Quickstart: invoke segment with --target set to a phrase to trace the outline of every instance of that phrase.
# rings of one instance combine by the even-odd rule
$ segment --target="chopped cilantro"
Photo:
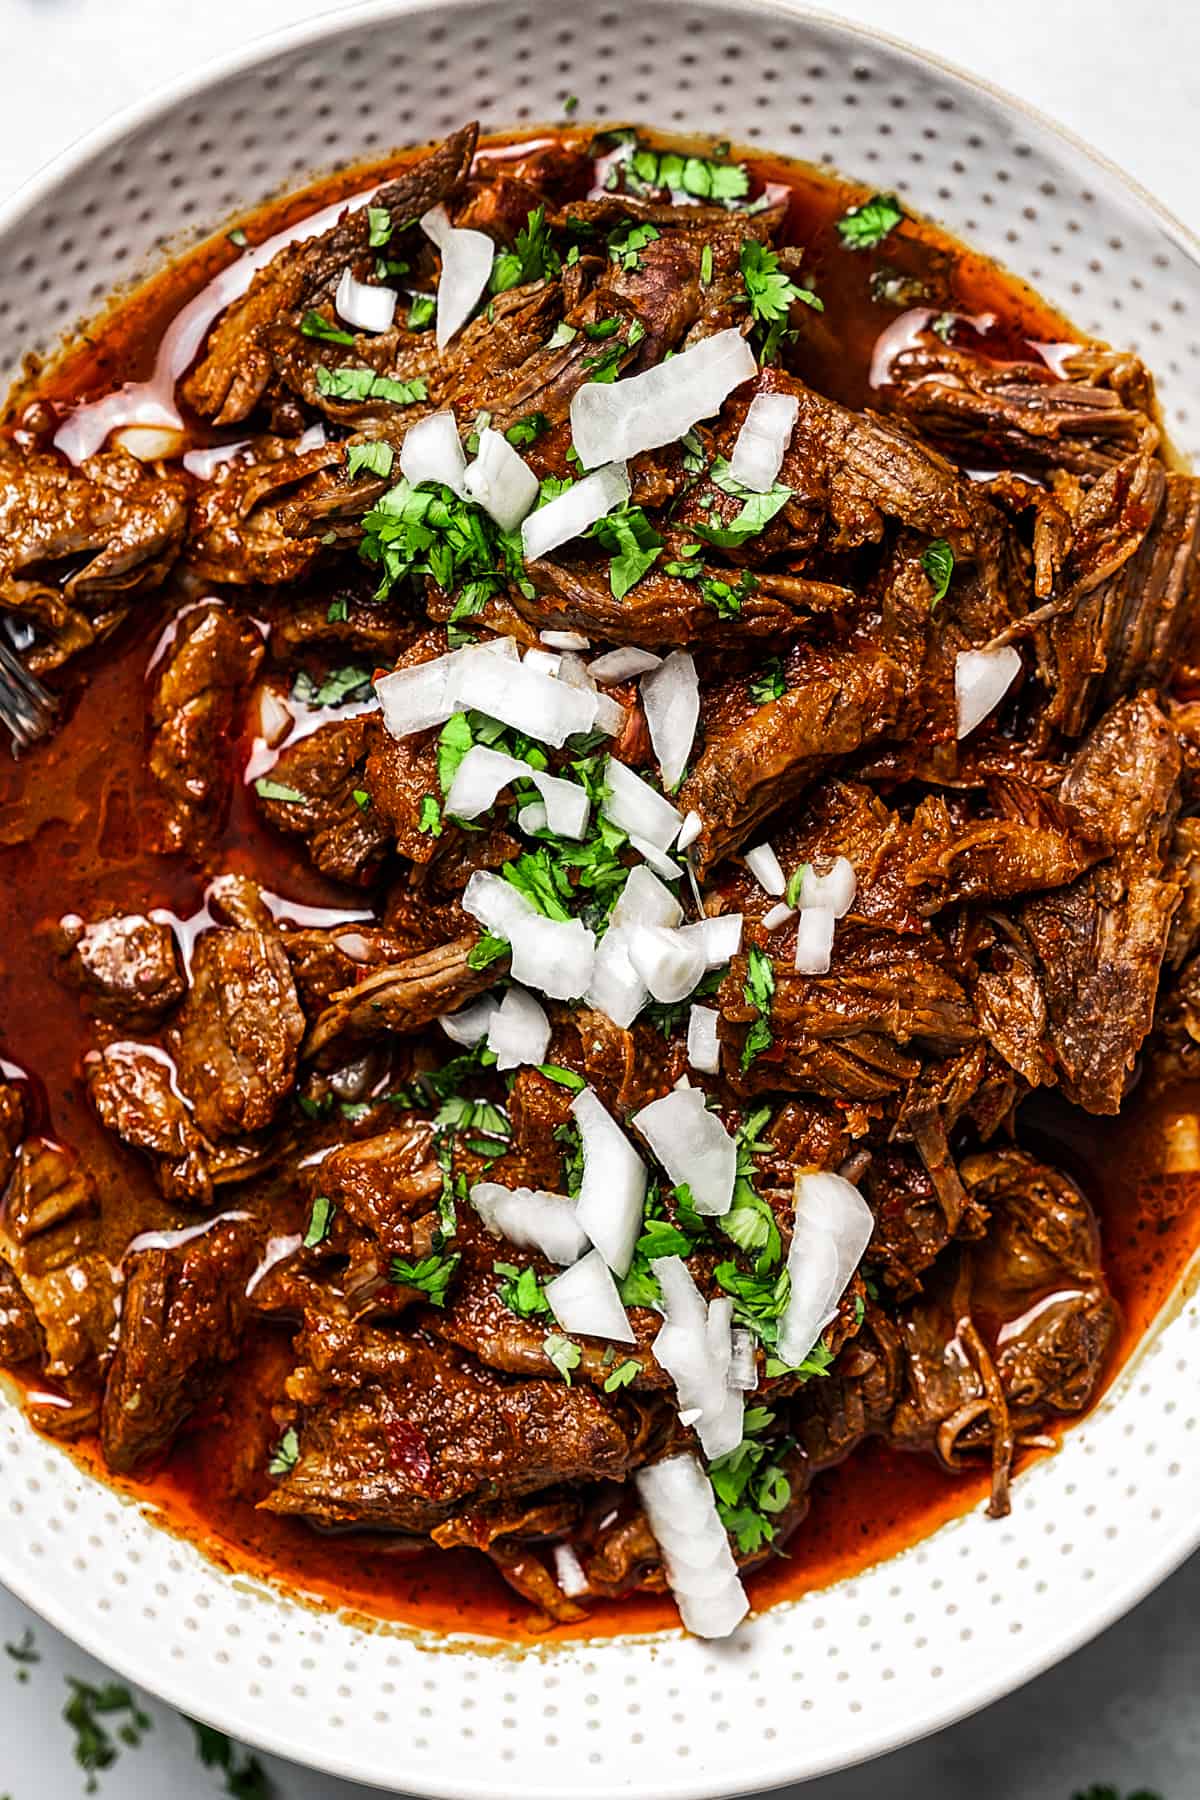
[[[415,1262],[394,1256],[391,1265],[391,1279],[394,1284],[413,1288],[424,1294],[432,1305],[441,1308],[445,1306],[448,1287],[461,1260],[460,1253],[445,1254],[437,1251]]]
[[[793,489],[778,482],[764,494],[747,488],[733,476],[730,465],[725,458],[716,458],[710,471],[711,480],[721,491],[742,502],[739,512],[726,524],[701,522],[695,525],[696,535],[719,548],[727,549],[740,547],[750,538],[761,533],[792,496]]]
[[[955,565],[955,556],[951,546],[947,540],[939,538],[930,543],[921,557],[922,567],[933,588],[930,605],[932,611],[946,595],[949,589]]]
[[[557,349],[565,347],[575,340],[578,333],[577,329],[563,320],[555,329],[544,347],[548,349]]]
[[[296,789],[267,777],[260,777],[255,782],[255,791],[261,798],[286,803],[303,803],[306,796]]]
[[[780,1445],[764,1442],[761,1435],[776,1421],[773,1413],[764,1407],[751,1407],[745,1414],[742,1441],[735,1449],[714,1460],[708,1470],[722,1524],[734,1537],[741,1555],[755,1555],[774,1540],[776,1529],[773,1519],[787,1507],[791,1498],[790,1483],[779,1459],[789,1446],[787,1438]]]
[[[647,223],[619,227],[610,234],[607,241],[609,256],[623,271],[629,273],[636,272],[642,265],[641,251],[660,236],[658,229]]]
[[[554,1064],[535,1065],[541,1074],[548,1079],[572,1091],[581,1091],[586,1085],[585,1079],[573,1071]]]
[[[957,315],[950,312],[942,312],[931,322],[930,329],[941,341],[947,345],[951,343],[957,323]]]
[[[543,1348],[547,1357],[563,1378],[567,1385],[572,1386],[571,1373],[581,1362],[581,1353],[579,1347],[561,1334],[551,1333],[543,1340]]]
[[[767,363],[774,360],[793,303],[802,302],[818,312],[823,311],[823,302],[811,289],[798,286],[779,265],[779,256],[773,249],[755,240],[748,240],[741,248],[739,260],[743,284],[752,319],[757,327],[767,327],[760,352],[761,360]]]
[[[837,221],[837,229],[844,247],[853,251],[872,249],[879,245],[903,219],[903,211],[895,196],[890,194],[878,194],[852,208]]]
[[[436,838],[442,835],[443,825],[439,802],[433,794],[425,794],[421,799],[417,829],[419,833],[431,835]]]
[[[383,207],[367,206],[367,218],[369,231],[368,244],[370,248],[382,248],[386,246],[392,234],[392,222],[389,210]]]
[[[807,863],[801,863],[788,879],[785,891],[785,904],[794,909],[799,906],[802,887],[811,865]]]
[[[407,318],[408,329],[412,332],[419,332],[430,327],[434,321],[436,313],[436,302],[433,296],[418,294],[412,297]]]
[[[746,1001],[756,1008],[757,1015],[748,1032],[741,1052],[741,1068],[746,1070],[760,1053],[769,1047],[773,1040],[770,1024],[770,1014],[775,985],[774,966],[771,957],[756,946],[751,946],[747,959],[747,974],[743,990]]]
[[[507,940],[487,931],[477,941],[468,953],[467,961],[470,968],[480,970],[489,966],[497,960],[509,954],[510,947]]]
[[[621,341],[617,341],[596,355],[584,358],[584,366],[588,373],[587,379],[592,382],[607,383],[614,382],[619,371],[621,360],[625,353],[627,346]]]
[[[366,789],[352,789],[352,799],[361,811],[368,811],[371,805],[371,795]]]
[[[570,895],[570,885],[555,864],[547,847],[543,846],[533,852],[523,852],[517,859],[505,863],[502,868],[502,876],[544,916],[562,922],[572,917],[562,900]]]
[[[751,678],[748,685],[750,696],[757,704],[765,704],[780,698],[786,693],[787,685],[781,658],[774,655],[766,661],[756,676]]]
[[[539,279],[556,275],[561,267],[561,261],[551,242],[549,230],[546,224],[544,205],[528,213],[526,226],[517,233],[514,250],[497,253],[488,286],[493,295]]]
[[[339,596],[330,602],[326,615],[327,623],[336,623],[345,622],[348,617],[348,602],[345,597]]]
[[[502,1277],[499,1290],[501,1299],[508,1308],[522,1318],[529,1318],[551,1314],[551,1308],[545,1297],[541,1281],[531,1266],[520,1269],[511,1263],[495,1262],[493,1266],[494,1272]]]
[[[786,1267],[777,1274],[756,1275],[742,1270],[732,1261],[724,1261],[717,1264],[713,1272],[718,1285],[732,1297],[734,1318],[767,1345],[773,1346],[778,1338],[779,1320],[787,1305],[791,1290],[790,1278]]]
[[[706,604],[713,606],[721,617],[732,618],[740,614],[744,600],[757,589],[757,579],[747,570],[743,570],[735,586],[723,578],[702,576],[699,581],[702,598]]]
[[[711,284],[713,277],[713,252],[711,244],[707,243],[703,246],[701,255],[700,274],[700,280],[701,286],[706,288]]]
[[[770,1148],[760,1135],[770,1115],[770,1107],[762,1107],[746,1118],[736,1131],[737,1157],[735,1183],[732,1202],[728,1212],[716,1220],[717,1227],[744,1252],[756,1254],[755,1273],[765,1275],[780,1262],[782,1254],[782,1244],[773,1210],[753,1185],[755,1155],[761,1154]]]
[[[603,1383],[603,1392],[612,1393],[632,1383],[642,1371],[642,1365],[638,1360],[629,1358],[614,1367]]]
[[[610,317],[585,323],[583,329],[585,336],[593,340],[605,339],[614,336],[620,328],[620,319]]]
[[[384,599],[398,581],[407,577],[428,575],[447,594],[471,584],[464,597],[474,612],[522,571],[519,537],[502,534],[482,509],[464,501],[442,484],[427,483],[415,488],[403,477],[363,518],[362,559],[382,570],[378,596]]]
[[[577,109],[579,105],[578,97],[572,94],[570,94],[564,97],[563,104],[563,112],[568,116],[572,115]]]
[[[303,1241],[304,1248],[314,1248],[323,1243],[328,1236],[336,1208],[334,1203],[327,1195],[316,1195],[313,1201],[307,1228]]]
[[[547,416],[539,412],[535,412],[516,421],[507,428],[504,434],[508,442],[518,449],[526,448],[551,427]]]
[[[664,542],[650,523],[641,507],[626,505],[595,522],[589,532],[611,556],[609,571],[610,587],[614,598],[620,600],[643,578],[659,557]]]
[[[381,478],[390,476],[395,454],[391,445],[379,442],[347,445],[347,474],[352,478],[364,471]]]
[[[305,670],[299,671],[293,683],[291,694],[292,699],[310,708],[334,707],[369,698],[372,690],[371,672],[361,666],[345,665],[330,671],[318,682]]]
[[[237,227],[227,233],[227,240],[237,248],[248,248],[249,240],[244,229]]]
[[[236,1800],[270,1800],[271,1786],[265,1771],[258,1759],[234,1744],[226,1735],[198,1721],[189,1719],[196,1741],[196,1750],[203,1766],[215,1769],[224,1774],[225,1792]]]
[[[697,199],[728,203],[744,198],[749,191],[749,175],[744,166],[736,163],[724,163],[696,156],[685,156],[675,152],[657,152],[644,147],[636,147],[624,166],[628,184],[635,192],[646,189],[686,194]]]
[[[359,402],[374,399],[381,399],[400,405],[410,405],[427,398],[427,384],[423,378],[416,377],[408,381],[400,381],[377,374],[369,368],[343,365],[333,370],[320,364],[315,372],[318,391],[325,397]]]
[[[152,1724],[151,1719],[139,1705],[128,1687],[118,1682],[110,1682],[97,1686],[68,1675],[66,1679],[70,1692],[61,1715],[75,1733],[74,1759],[86,1776],[85,1791],[91,1794],[98,1789],[97,1774],[111,1767],[119,1757],[121,1745],[136,1749]],[[106,1722],[124,1714],[121,1724],[110,1724]]]
[[[303,316],[300,327],[302,334],[314,339],[353,347],[355,341],[354,335],[336,326],[316,310],[310,309]]]
[[[271,1476],[279,1477],[288,1473],[295,1467],[299,1457],[299,1448],[298,1435],[295,1427],[289,1427],[279,1440],[268,1464],[268,1472]]]

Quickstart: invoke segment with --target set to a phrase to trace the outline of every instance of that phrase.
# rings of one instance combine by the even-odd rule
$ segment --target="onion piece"
[[[995,709],[1021,670],[1020,654],[1009,644],[999,649],[959,651],[955,663],[955,686],[957,709],[957,738],[961,739],[969,734]]]
[[[502,877],[486,870],[476,870],[471,875],[462,895],[461,904],[464,911],[496,936],[507,937],[514,926],[525,920],[535,920],[541,917],[521,892]]]
[[[611,925],[596,949],[592,973],[585,997],[588,1005],[603,1013],[617,1026],[628,1030],[649,998],[649,992],[641,978],[634,969],[628,951],[629,927],[617,927]]]
[[[718,1014],[714,1009],[695,1004],[690,1007],[687,1037],[687,1057],[689,1065],[697,1071],[708,1073],[718,1073],[720,1062],[720,1045],[717,1032]]]
[[[581,633],[568,630],[543,629],[539,633],[539,641],[550,648],[563,651],[580,652],[587,651],[590,647],[590,640]]]
[[[857,877],[853,866],[845,856],[837,856],[826,873],[819,875],[811,864],[805,867],[797,893],[797,905],[802,908],[823,908],[832,912],[836,918],[841,918],[849,911],[857,892]]]
[[[605,778],[606,793],[600,809],[612,822],[631,836],[637,835],[666,852],[678,834],[682,821],[676,808],[624,763],[610,756],[606,767]]]
[[[742,1437],[742,1396],[730,1388],[732,1302],[725,1296],[706,1304],[683,1258],[670,1256],[653,1260],[650,1266],[661,1288],[665,1321],[653,1343],[655,1358],[675,1383],[680,1416],[694,1425],[706,1455],[712,1459],[737,1447]]]
[[[595,681],[606,684],[614,684],[643,674],[660,666],[663,659],[652,652],[634,647],[621,647],[605,653],[593,660],[588,666],[589,673]]]
[[[379,334],[388,331],[393,323],[398,297],[394,289],[384,286],[364,284],[358,281],[348,266],[343,271],[336,291],[334,303],[337,315],[357,331]]]
[[[523,988],[515,985],[507,990],[501,1003],[489,1020],[487,1031],[487,1047],[497,1055],[497,1070],[502,1071],[528,1065],[536,1065],[545,1062],[551,1031],[550,1021],[540,1003]]]
[[[731,1386],[744,1392],[755,1390],[759,1384],[755,1338],[749,1330],[738,1328],[731,1332],[731,1359],[728,1379]]]
[[[724,1527],[718,1515],[714,1491],[697,1457],[684,1452],[637,1471],[635,1482],[647,1522],[662,1554],[664,1568],[685,1627],[699,1637],[713,1639],[728,1636],[750,1609]]]
[[[767,494],[776,483],[798,416],[799,399],[792,395],[770,393],[757,395],[751,402],[730,458],[730,471],[735,480],[752,492]]]
[[[518,830],[527,835],[534,835],[548,828],[548,816],[545,804],[541,800],[523,805],[517,813]]]
[[[514,921],[507,933],[511,954],[511,972],[514,980],[538,990],[553,999],[576,1001],[586,994],[592,982],[595,959],[595,935],[580,920],[558,921],[534,913]]]
[[[446,1035],[454,1042],[465,1047],[472,1047],[487,1036],[491,1021],[501,1005],[500,997],[495,994],[487,994],[477,1001],[451,1014],[440,1016],[438,1021]]]
[[[521,525],[523,553],[526,561],[535,561],[585,532],[598,520],[628,501],[632,489],[624,462],[620,461],[598,469],[528,515]]]
[[[659,763],[664,789],[671,791],[680,783],[692,749],[699,717],[699,684],[694,660],[688,651],[674,650],[658,668],[642,677],[640,691],[653,748]]]
[[[414,487],[428,481],[446,485],[460,498],[467,498],[465,482],[467,464],[453,411],[444,410],[417,421],[408,428],[401,446],[399,460],[401,473]]]
[[[537,669],[554,677],[559,677],[563,659],[561,655],[538,649],[532,648],[526,650],[523,659],[526,666]]]
[[[637,375],[611,383],[585,382],[576,392],[569,407],[574,446],[585,469],[626,460],[641,452],[677,442],[698,422],[717,413],[730,392],[758,373],[753,353],[738,329],[730,328],[707,337],[681,353]]]
[[[424,214],[419,221],[422,229],[441,252],[441,273],[437,290],[436,342],[439,353],[468,320],[486,288],[492,269],[495,247],[491,239],[480,231],[452,228],[445,206],[439,204]]]
[[[657,874],[667,881],[677,881],[683,878],[684,870],[654,844],[635,834],[630,834],[629,841],[631,846]]]
[[[218,468],[226,462],[234,460],[245,450],[253,445],[250,437],[232,442],[187,451],[181,459],[183,468],[202,482],[212,480]],[[299,441],[295,447],[300,452]]]
[[[635,866],[627,878],[610,916],[610,928],[637,925],[655,925],[673,928],[681,924],[683,913],[678,901],[651,870],[643,866]]]
[[[504,532],[513,532],[536,503],[540,486],[538,478],[529,466],[502,434],[489,427],[479,433],[479,448],[475,459],[467,469],[464,483],[468,496],[481,506]]]
[[[721,967],[739,952],[742,938],[743,914],[729,913],[704,918],[682,928],[683,933],[693,935],[704,947],[706,965],[709,969]]]
[[[568,1543],[558,1543],[553,1549],[555,1581],[561,1593],[569,1599],[577,1598],[589,1592],[589,1581],[577,1554]]]
[[[787,1265],[791,1280],[789,1298],[780,1322],[777,1355],[791,1367],[799,1366],[808,1355],[831,1318],[870,1241],[874,1224],[872,1211],[857,1188],[836,1173],[802,1171],[795,1179],[795,1218]]]
[[[811,975],[821,975],[829,973],[836,915],[830,909],[818,908],[801,908],[798,915],[795,955],[795,967],[799,973]]]
[[[787,883],[786,877],[773,846],[769,843],[763,843],[745,852],[743,859],[748,869],[762,888],[770,897],[783,896]]]
[[[295,722],[295,716],[283,697],[272,687],[264,683],[258,690],[255,709],[257,716],[257,734],[268,748],[276,748],[283,740]]]
[[[620,1277],[627,1275],[642,1226],[647,1176],[646,1164],[590,1087],[576,1093],[570,1107],[579,1128],[583,1155],[583,1176],[577,1202],[578,1221],[608,1265]]]
[[[632,1120],[676,1185],[688,1184],[696,1213],[707,1216],[722,1216],[730,1209],[736,1172],[737,1148],[720,1119],[708,1110],[701,1089],[678,1089],[641,1109]]]
[[[544,803],[546,824],[558,835],[578,839],[586,833],[590,812],[590,802],[584,786],[533,768],[528,762],[481,745],[472,745],[462,758],[446,796],[445,810],[448,815],[472,821],[493,806],[499,793],[514,781],[527,780],[536,785]]]
[[[374,684],[384,720],[390,734],[399,739],[435,725],[444,724],[459,706],[455,684],[464,667],[477,660],[500,661],[511,668],[517,661],[517,646],[512,638],[498,637],[419,663],[412,664],[381,677]]]
[[[668,1004],[677,1003],[691,993],[703,977],[707,966],[703,944],[679,931],[653,925],[636,925],[630,928],[628,950],[631,963],[656,1001]]]
[[[685,851],[700,835],[703,829],[703,822],[698,812],[691,810],[685,817],[676,839],[675,848],[681,852]]]
[[[469,1188],[469,1200],[491,1235],[505,1238],[518,1247],[537,1251],[560,1265],[574,1264],[587,1248],[588,1239],[577,1219],[575,1202],[564,1195],[526,1188],[508,1189],[495,1182],[480,1182]]]
[[[500,665],[491,660],[477,658],[458,667],[451,684],[456,710],[475,709],[553,747],[561,747],[569,736],[589,732],[596,724],[598,695],[572,687],[536,667],[520,663]]]
[[[564,1331],[629,1344],[636,1344],[636,1338],[618,1294],[611,1272],[599,1250],[594,1248],[561,1274],[545,1284],[544,1293],[556,1320]]]
[[[783,926],[795,915],[796,909],[782,901],[764,915],[761,922],[764,929],[769,932],[773,932]]]
[[[187,441],[186,433],[176,428],[150,424],[134,423],[121,428],[112,435],[112,444],[126,451],[140,461],[149,462],[174,459],[180,456]]]

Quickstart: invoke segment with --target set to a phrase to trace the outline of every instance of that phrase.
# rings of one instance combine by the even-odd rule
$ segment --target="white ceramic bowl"
[[[361,1628],[220,1572],[31,1433],[10,1401],[0,1401],[0,1579],[57,1626],[141,1685],[243,1739],[345,1776],[421,1794],[520,1800],[732,1794],[833,1770],[943,1726],[1037,1673],[1112,1621],[1176,1566],[1200,1538],[1200,1306],[1188,1299],[1157,1331],[1108,1397],[1052,1457],[1016,1480],[1012,1517],[997,1524],[976,1512],[873,1571],[753,1619],[728,1646],[708,1646],[676,1634],[519,1654],[489,1654]],[[1189,318],[1200,310],[1200,264],[1189,235],[1107,165],[1014,102],[901,46],[830,20],[748,0],[604,0],[573,10],[539,0],[375,4],[307,24],[192,77],[77,146],[0,211],[0,365],[10,368],[163,257],[165,231],[199,235],[230,213],[335,163],[441,134],[474,115],[491,127],[558,117],[566,94],[580,95],[579,118],[631,118],[763,144],[879,182],[1026,276],[1086,329],[1142,352],[1159,377],[1171,434],[1185,451],[1200,449],[1200,411],[1189,412],[1200,356]]]

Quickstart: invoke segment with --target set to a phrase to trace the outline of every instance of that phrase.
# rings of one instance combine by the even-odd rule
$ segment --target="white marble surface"
[[[878,1793],[896,1800],[1065,1800],[1094,1782],[1157,1789],[1165,1800],[1194,1800],[1200,1792],[1200,1558],[1103,1638],[1028,1688],[929,1742],[805,1789],[805,1800],[855,1800]],[[1008,88],[1061,121],[1131,172],[1194,229],[1200,229],[1194,124],[1200,102],[1200,13],[1182,0],[1153,0],[1137,9],[1120,0],[1009,0],[1003,7],[960,0],[912,0],[904,8],[884,0],[826,0],[826,10],[890,31]],[[0,192],[9,192],[54,154],[108,114],[224,48],[329,8],[272,0],[3,0],[0,4]],[[71,1733],[60,1720],[67,1673],[97,1681],[103,1672],[0,1590],[0,1639],[14,1640],[32,1625],[42,1660],[18,1683],[16,1665],[0,1657],[0,1800],[59,1800],[82,1791],[83,1778],[71,1759]],[[221,1779],[196,1761],[187,1727],[168,1710],[148,1701],[153,1726],[139,1750],[127,1750],[101,1780],[105,1800],[193,1800],[222,1791]],[[362,1791],[268,1759],[276,1800],[351,1800]]]

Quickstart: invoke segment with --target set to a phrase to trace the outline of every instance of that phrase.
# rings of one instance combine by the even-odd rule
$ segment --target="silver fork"
[[[51,728],[57,707],[56,699],[23,665],[0,636],[0,722],[7,726],[12,736],[14,756],[28,748]]]

